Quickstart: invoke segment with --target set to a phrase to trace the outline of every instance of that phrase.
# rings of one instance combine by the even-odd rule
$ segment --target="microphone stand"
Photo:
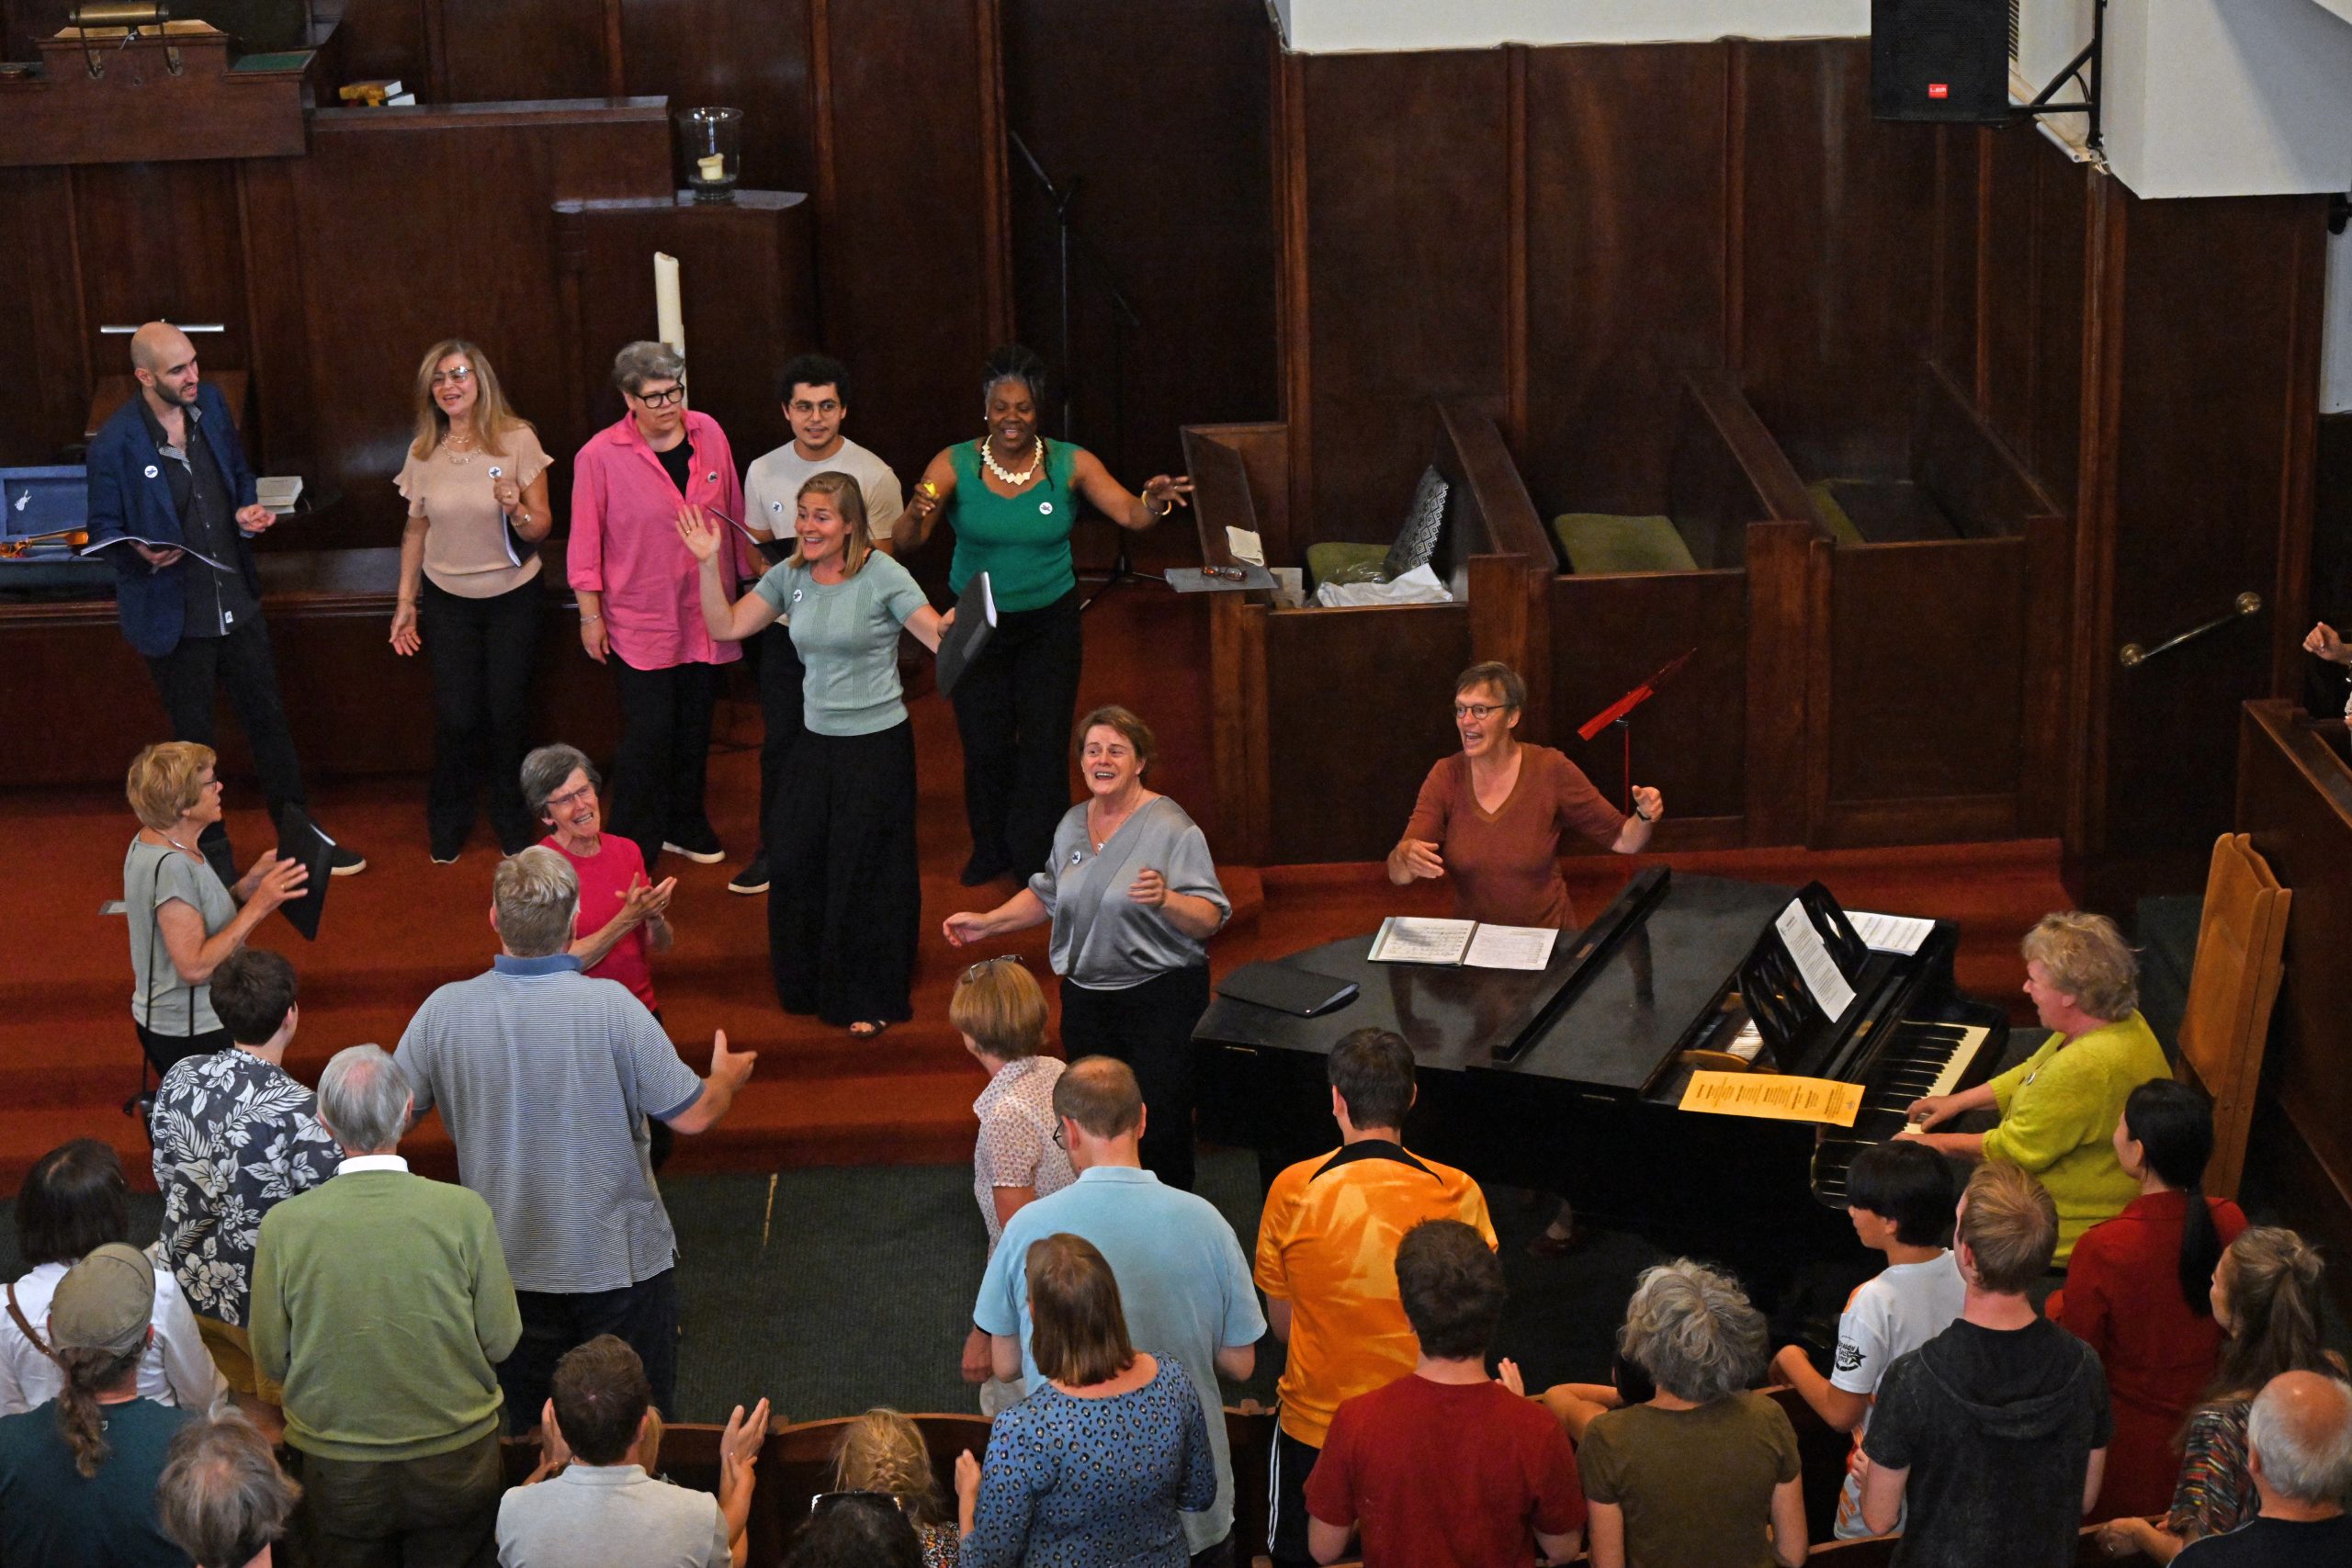
[[[1680,671],[1697,650],[1696,647],[1665,664],[1657,671],[1578,727],[1579,739],[1589,743],[1604,729],[1613,727],[1619,730],[1623,743],[1623,781],[1624,809],[1629,815],[1633,812],[1631,755],[1631,723],[1633,716]]]
[[[1072,325],[1072,254],[1092,267],[1113,310],[1111,415],[1112,445],[1114,450],[1124,445],[1125,334],[1144,325],[1141,318],[1118,285],[1106,259],[1071,217],[1081,176],[1074,175],[1057,186],[1017,132],[1008,129],[1007,140],[1047,201],[1057,226],[1057,282],[1058,351],[1069,391],[1064,396],[1061,412],[1061,439],[1074,446],[1074,407],[1080,377]],[[1104,583],[1081,604],[1081,613],[1123,581],[1142,580],[1132,565],[1125,526],[1115,525],[1116,554]]]

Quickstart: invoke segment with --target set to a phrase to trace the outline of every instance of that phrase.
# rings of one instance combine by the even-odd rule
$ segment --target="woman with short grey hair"
[[[1769,1343],[1765,1319],[1730,1275],[1686,1258],[1645,1269],[1627,1307],[1619,1350],[1654,1381],[1657,1390],[1647,1401],[1600,1414],[1587,1427],[1577,1456],[1589,1504],[1589,1547],[1594,1568],[1670,1563],[1697,1568],[1792,1568],[1805,1559],[1808,1540],[1798,1448],[1789,1418],[1773,1401],[1750,1388],[1764,1371]]]
[[[739,475],[725,434],[712,417],[688,409],[684,358],[664,344],[639,341],[616,356],[613,378],[627,407],[622,419],[590,438],[575,457],[567,573],[578,600],[582,647],[592,660],[612,667],[622,709],[622,733],[614,761],[612,830],[635,841],[650,867],[667,848],[697,863],[717,864],[724,855],[704,802],[718,667],[741,658],[738,646],[711,637],[699,613],[696,562],[679,539],[675,520],[689,503],[734,520],[743,513]],[[739,536],[729,528],[726,559],[740,572],[750,566]]]

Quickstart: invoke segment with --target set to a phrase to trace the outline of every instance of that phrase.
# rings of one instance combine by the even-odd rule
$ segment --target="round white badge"
[[[707,482],[715,485],[718,482],[718,478],[716,472],[711,472],[707,475]]]
[[[147,465],[144,469],[144,477],[151,479],[159,476],[159,468],[153,465]]]
[[[771,513],[780,515],[783,510],[781,501],[772,501],[770,504]]]
[[[1041,514],[1050,515],[1054,509],[1051,501],[1046,501],[1039,503],[1039,511]]]
[[[503,477],[503,467],[492,465],[487,470],[488,476],[494,480]]]
[[[793,591],[791,597],[793,603],[799,603],[803,595],[803,590],[797,588]]]

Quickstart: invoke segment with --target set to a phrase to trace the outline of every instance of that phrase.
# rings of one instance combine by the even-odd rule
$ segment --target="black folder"
[[[331,860],[337,845],[298,807],[288,807],[279,824],[278,856],[301,861],[309,874],[300,894],[280,907],[280,912],[306,940],[316,941],[331,881]]]
[[[937,649],[937,686],[943,695],[950,695],[967,670],[985,647],[996,622],[996,610],[989,573],[979,570],[968,581],[956,606],[955,616]]]
[[[1359,995],[1358,984],[1278,961],[1247,964],[1227,975],[1216,987],[1221,997],[1244,1001],[1301,1017],[1316,1017],[1346,1006]]]

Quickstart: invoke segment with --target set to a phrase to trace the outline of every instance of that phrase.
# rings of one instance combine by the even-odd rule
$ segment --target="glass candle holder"
[[[731,201],[739,177],[743,113],[740,109],[719,106],[682,109],[675,114],[689,183],[697,201],[715,202]]]

